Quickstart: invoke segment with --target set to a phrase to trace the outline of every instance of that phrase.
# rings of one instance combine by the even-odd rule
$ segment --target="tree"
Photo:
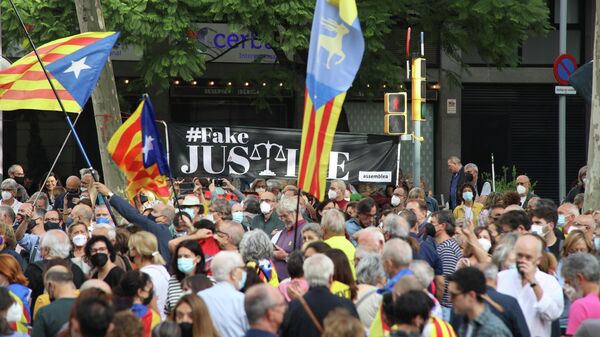
[[[164,87],[168,87],[170,78],[179,78],[189,81],[203,73],[207,59],[190,30],[195,22],[227,22],[233,27],[253,32],[263,41],[271,45],[279,61],[272,73],[267,75],[294,84],[294,88],[303,96],[307,52],[315,0],[291,0],[285,1],[255,0],[105,0],[102,3],[108,28],[122,32],[121,43],[139,45],[145,51],[140,67],[140,73],[147,87],[158,82]],[[368,83],[387,83],[397,85],[402,82],[404,61],[394,56],[392,50],[400,48],[399,43],[406,27],[412,26],[414,31],[425,31],[428,39],[437,41],[445,52],[459,61],[461,53],[476,50],[484,60],[495,66],[516,66],[520,60],[516,50],[529,36],[542,34],[550,29],[549,11],[544,0],[431,0],[427,1],[405,0],[360,0],[358,4],[359,16],[367,47],[355,87]],[[61,0],[15,0],[36,41],[46,41],[78,32],[74,2]],[[7,2],[1,2],[5,41],[14,41],[23,38]]]

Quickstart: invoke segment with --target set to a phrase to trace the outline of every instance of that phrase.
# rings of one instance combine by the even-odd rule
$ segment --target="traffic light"
[[[390,135],[401,135],[407,133],[407,92],[401,92],[399,93],[386,93],[384,96],[384,133]]]
[[[412,109],[412,113],[411,120],[421,120],[421,106],[426,100],[426,62],[425,58],[414,58],[412,61],[412,99],[411,103]]]

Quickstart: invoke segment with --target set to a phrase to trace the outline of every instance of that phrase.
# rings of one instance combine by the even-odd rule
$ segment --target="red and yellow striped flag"
[[[167,161],[163,153],[162,144],[156,127],[153,109],[147,96],[134,112],[115,133],[111,138],[108,145],[108,151],[116,164],[125,174],[128,180],[127,195],[130,200],[134,198],[136,194],[142,190],[153,192],[156,196],[166,202],[170,195],[166,175],[170,175]]]
[[[77,113],[81,112],[93,90],[112,48],[118,37],[119,33],[113,32],[89,32],[59,39],[48,43],[38,48],[38,53],[59,96],[66,111]],[[0,71],[0,110],[13,110],[24,109],[62,111],[42,68],[34,53],[30,53],[18,60],[5,70]]]
[[[326,184],[327,169],[335,132],[342,106],[348,89],[351,85],[360,66],[364,50],[364,42],[359,22],[355,0],[317,0],[311,33],[307,71],[305,104],[298,176],[298,184],[300,188],[312,194],[321,201],[324,197]]]

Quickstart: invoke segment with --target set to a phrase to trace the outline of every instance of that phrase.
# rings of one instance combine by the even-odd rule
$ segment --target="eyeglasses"
[[[92,248],[91,251],[92,255],[93,255],[97,253],[104,253],[108,252],[108,248],[106,247],[101,247],[97,248]]]
[[[453,299],[459,296],[465,294],[462,292],[458,292],[456,293],[448,291],[448,292],[450,299]]]
[[[268,199],[260,199],[260,202],[265,202],[272,203],[275,201]]]

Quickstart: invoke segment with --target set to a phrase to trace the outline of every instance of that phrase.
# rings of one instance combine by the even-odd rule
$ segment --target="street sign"
[[[555,86],[555,94],[560,95],[576,95],[576,89],[571,86]]]
[[[563,54],[558,56],[554,62],[554,69],[553,67],[554,76],[558,83],[564,85],[569,85],[569,78],[572,73],[577,69],[577,63],[574,57],[569,54]]]

